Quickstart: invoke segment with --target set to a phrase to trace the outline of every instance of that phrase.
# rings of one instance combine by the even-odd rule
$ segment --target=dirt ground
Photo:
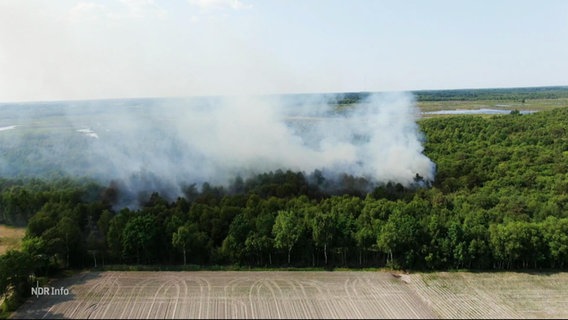
[[[436,272],[438,273],[410,274],[411,284],[416,291],[433,309],[441,318],[475,318],[482,319],[495,318],[499,319],[508,318],[527,318],[531,319],[554,318],[568,319],[568,273],[532,273],[503,272],[489,273],[451,272]]]
[[[431,310],[410,287],[389,273],[381,272],[273,272],[118,272],[84,273],[61,281],[52,286],[69,288],[69,295],[31,297],[12,318],[243,318],[432,318],[437,316]]]
[[[60,281],[52,286],[69,289],[69,295],[31,297],[12,318],[258,318],[568,318],[568,273],[540,274],[516,273],[490,273],[444,272],[403,275],[380,272],[339,271],[329,272],[280,271],[252,272],[199,271],[195,272],[99,272],[83,273]]]
[[[18,228],[6,226],[0,224],[0,255],[11,249],[15,249],[19,247],[22,239],[25,235],[25,228]]]

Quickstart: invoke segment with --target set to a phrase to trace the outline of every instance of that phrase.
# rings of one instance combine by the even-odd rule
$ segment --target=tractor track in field
[[[399,275],[386,272],[338,271],[331,272],[303,271],[199,271],[195,272],[96,272],[79,274],[63,280],[59,283],[70,290],[70,296],[46,296],[32,297],[13,314],[12,318],[183,318],[213,319],[217,318],[468,318],[568,318],[568,273],[537,275],[517,273],[492,273],[442,272],[421,274]]]

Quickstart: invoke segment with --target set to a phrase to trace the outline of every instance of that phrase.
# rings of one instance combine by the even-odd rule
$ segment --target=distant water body
[[[0,127],[0,131],[3,131],[15,129],[16,127],[15,125],[11,125],[11,126]]]

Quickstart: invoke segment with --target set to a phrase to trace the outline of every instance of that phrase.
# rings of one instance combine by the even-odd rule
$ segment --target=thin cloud
[[[79,22],[99,20],[108,14],[108,9],[103,5],[98,4],[93,2],[80,2],[68,11],[68,16],[69,20],[75,23]]]
[[[249,8],[252,6],[250,5],[238,0],[187,0],[190,4],[198,7],[205,10],[226,9],[239,10]]]
[[[153,18],[161,19],[167,16],[167,11],[160,7],[152,0],[120,0],[108,5],[104,5],[93,2],[80,2],[68,11],[68,15],[69,21],[76,23],[92,21],[98,21],[107,19],[114,20],[134,19]]]
[[[128,8],[128,15],[131,17],[143,18],[148,17],[152,17],[161,18],[165,17],[166,13],[164,9],[160,7],[152,0],[120,0],[121,3]]]

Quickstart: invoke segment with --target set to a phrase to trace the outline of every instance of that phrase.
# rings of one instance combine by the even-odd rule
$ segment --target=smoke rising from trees
[[[132,193],[158,191],[170,197],[182,194],[182,185],[208,183],[226,185],[237,176],[244,177],[280,169],[310,173],[319,169],[330,181],[342,173],[380,183],[393,182],[408,186],[418,174],[426,180],[434,180],[435,164],[422,153],[422,136],[416,123],[419,113],[412,96],[404,93],[371,94],[356,104],[340,104],[341,96],[288,96],[234,97],[192,99],[170,99],[69,102],[51,106],[55,110],[47,113],[51,116],[61,110],[64,117],[39,119],[26,123],[19,112],[18,123],[6,123],[19,126],[8,132],[13,135],[30,128],[44,126],[40,139],[41,147],[21,161],[1,155],[0,160],[3,175],[16,171],[21,175],[34,175],[53,166],[69,174],[93,177],[105,183],[113,180],[120,181]],[[21,147],[25,142],[21,136],[13,136],[11,150]],[[24,164],[34,165],[34,161],[40,165],[31,170],[12,170]],[[49,121],[58,122],[54,127]]]

